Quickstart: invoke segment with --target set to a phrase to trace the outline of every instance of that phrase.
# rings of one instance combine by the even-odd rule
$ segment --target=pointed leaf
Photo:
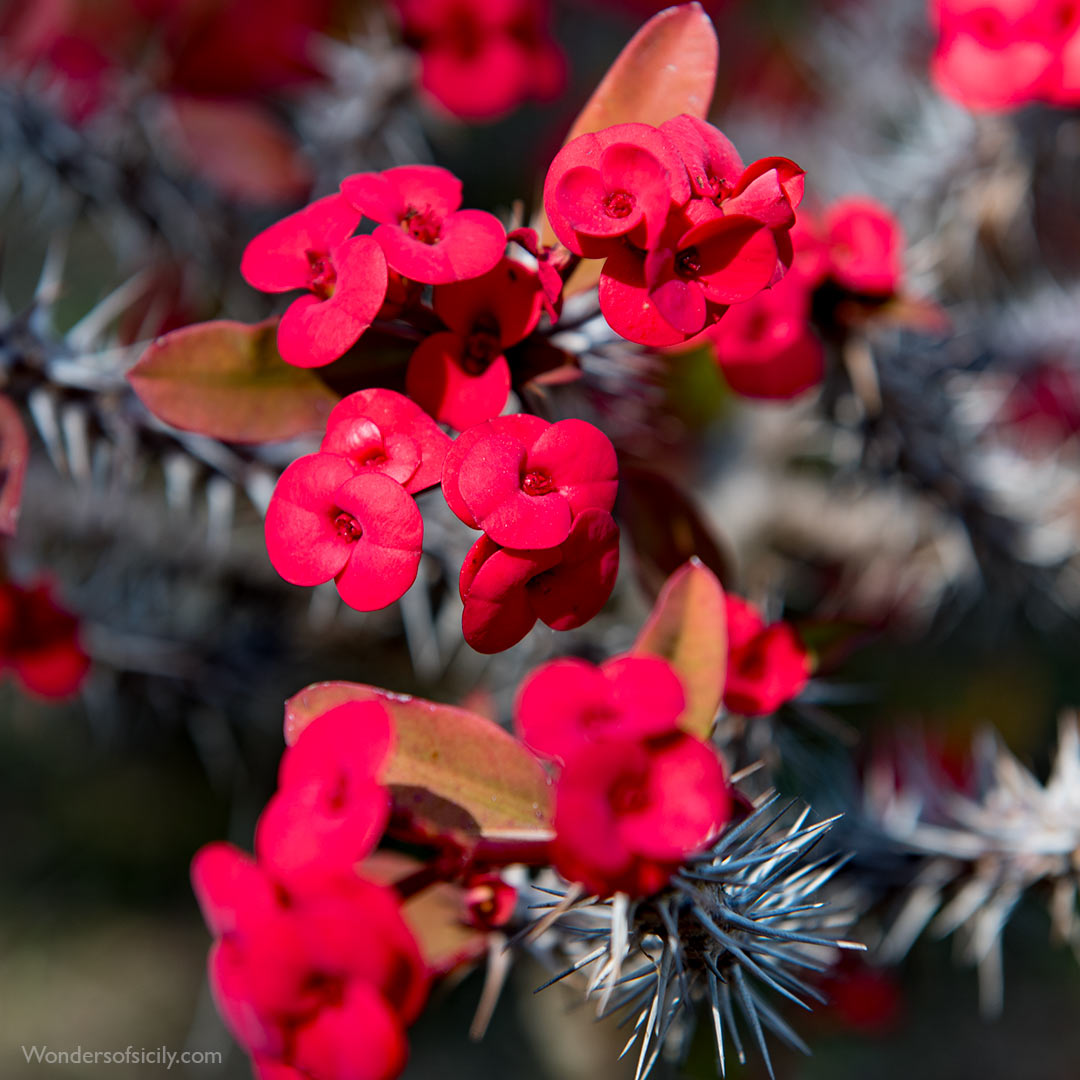
[[[5,395],[0,395],[0,535],[15,536],[29,449],[28,436],[19,411],[11,399]]]
[[[543,832],[550,826],[552,791],[550,779],[535,756],[505,730],[492,721],[458,707],[431,702],[361,684],[330,682],[310,685],[285,703],[285,739],[291,745],[311,720],[344,701],[377,701],[388,710],[396,728],[397,746],[382,780],[391,788],[395,814],[406,817],[414,829],[434,838],[450,834],[463,843],[481,837],[496,839],[515,839]]]
[[[621,123],[640,122],[656,126],[684,112],[705,119],[714,93],[718,62],[718,41],[712,22],[698,2],[666,8],[643,25],[620,53],[573,124],[565,141]],[[602,261],[585,259],[573,273],[564,290],[565,297],[588,290],[598,281]],[[540,236],[545,245],[553,244],[556,238],[542,210]]]
[[[128,374],[129,382],[145,406],[159,419],[175,427],[229,442],[254,443],[286,439],[321,429],[338,397],[311,371],[286,364],[278,353],[276,342],[277,319],[253,325],[230,321],[215,321],[184,327],[155,340]]]
[[[702,738],[708,737],[722,699],[727,663],[727,641],[724,593],[719,580],[699,559],[693,558],[668,579],[632,649],[631,653],[657,655],[669,661],[683,680],[687,698],[687,708],[682,719],[682,727],[690,733]]]

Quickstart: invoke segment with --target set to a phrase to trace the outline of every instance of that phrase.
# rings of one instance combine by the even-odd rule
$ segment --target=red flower
[[[902,231],[894,216],[883,206],[872,199],[852,197],[840,200],[830,206],[824,218],[831,277],[840,285],[854,292],[875,295],[889,295],[897,291],[903,274],[902,256],[904,244]]]
[[[807,683],[810,673],[810,657],[794,629],[786,621],[767,625],[756,608],[743,599],[729,594],[725,596],[729,650],[727,674],[724,691],[724,704],[729,710],[746,716],[770,714],[797,695]]]
[[[1080,11],[1073,5],[1052,0],[931,0],[931,17],[940,34],[931,65],[931,73],[940,90],[974,111],[1011,109],[1031,100],[1044,99],[1064,104],[1080,100],[1080,55]]]
[[[496,118],[529,97],[550,98],[559,92],[565,79],[565,60],[546,30],[547,6],[542,0],[396,0],[407,40],[417,48],[421,57],[421,86],[451,113],[464,119],[485,120]]]
[[[569,630],[583,625],[598,613],[611,595],[618,569],[618,527],[609,513],[591,508],[576,516],[567,538],[560,546],[535,551],[503,549],[484,534],[473,546],[460,569],[459,589],[464,606],[462,625],[465,640],[476,652],[493,653],[507,649],[525,637],[539,619],[554,630]]]
[[[443,284],[477,277],[494,268],[502,256],[506,242],[505,229],[494,215],[478,210],[459,210],[462,194],[460,181],[447,170],[434,166],[401,166],[378,173],[355,174],[342,181],[341,194],[362,215],[379,223],[373,234],[384,253],[390,268],[409,279],[430,284]]]
[[[576,137],[559,151],[549,168],[544,187],[544,206],[555,234],[571,252],[589,257],[604,257],[619,247],[612,239],[629,232],[649,217],[651,225],[649,240],[658,236],[670,205],[683,206],[691,196],[686,171],[674,147],[660,130],[643,123],[626,123]],[[636,238],[644,242],[646,238],[643,228]],[[626,221],[633,222],[628,228],[621,228]]]
[[[567,880],[580,882],[592,892],[605,896],[620,890],[634,896],[649,895],[661,889],[688,854],[701,850],[728,820],[731,813],[731,794],[721,762],[712,746],[682,732],[647,742],[622,740],[584,746],[568,760],[557,783],[553,849],[553,865]]]
[[[369,472],[381,473],[403,485],[411,495],[439,483],[446,453],[451,442],[430,417],[410,399],[391,390],[375,388],[353,392],[337,404],[329,415],[326,434],[320,447],[321,451],[348,458],[358,473]]]
[[[780,283],[741,304],[734,305],[718,323],[706,332],[715,347],[717,360],[730,387],[743,396],[768,399],[789,399],[820,383],[824,373],[824,347],[810,324],[810,293],[803,281],[793,273]]]
[[[358,473],[350,461],[335,454],[321,453],[302,457],[288,467],[279,480],[268,506],[265,528],[268,555],[275,569],[285,580],[297,585],[316,585],[334,578],[343,601],[360,610],[375,610],[398,600],[414,581],[420,561],[423,525],[417,505],[398,482],[377,472]]]
[[[598,667],[576,658],[552,661],[538,669],[521,686],[514,716],[519,736],[537,755],[561,761],[569,760],[581,746],[618,739],[641,739],[669,734],[678,730],[678,721],[686,705],[683,685],[671,665],[658,657],[623,656],[608,661]]]
[[[8,666],[26,691],[41,698],[53,700],[68,697],[78,690],[88,672],[90,661],[81,644],[78,619],[54,602],[52,585],[43,581],[26,588],[10,582],[0,587],[0,667]]]
[[[225,844],[212,844],[197,855],[192,866],[193,884],[208,923],[218,940],[209,957],[211,985],[218,1007],[234,1035],[255,1058],[258,1075],[284,1077],[295,1075],[316,1080],[390,1080],[404,1065],[406,1054],[404,1026],[414,1020],[426,996],[428,978],[416,944],[401,916],[394,892],[355,876],[320,882],[318,888],[286,892],[246,855]]]
[[[444,463],[443,484],[449,506],[471,527],[483,529],[495,544],[522,549],[540,549],[556,546],[566,540],[574,517],[589,508],[611,510],[617,489],[617,462],[613,446],[605,435],[588,422],[572,419],[550,424],[531,416],[506,423],[507,418],[497,418],[469,430],[453,444]]]
[[[323,366],[343,355],[372,323],[387,293],[387,264],[379,245],[369,237],[351,237],[362,216],[339,195],[331,195],[316,201],[260,233],[248,244],[241,261],[241,272],[250,285],[266,292],[283,292],[301,288],[309,292],[292,303],[282,317],[278,330],[278,346],[283,359],[299,367]]]
[[[483,930],[495,929],[508,923],[515,911],[518,897],[518,890],[496,873],[484,873],[471,875],[464,884],[465,923]]]
[[[414,352],[406,373],[406,389],[410,396],[438,420],[462,431],[497,416],[506,404],[511,384],[510,369],[503,351],[526,337],[535,327],[539,319],[543,297],[537,274],[516,262],[504,257],[494,269],[475,279],[436,287],[433,292],[434,309],[450,330],[427,337]]]
[[[287,887],[292,880],[310,883],[320,877],[333,877],[347,873],[377,845],[389,818],[389,797],[377,778],[390,753],[394,732],[387,710],[376,702],[352,703],[331,709],[307,726],[295,744],[286,751],[281,763],[278,790],[260,816],[254,844],[260,861]]]

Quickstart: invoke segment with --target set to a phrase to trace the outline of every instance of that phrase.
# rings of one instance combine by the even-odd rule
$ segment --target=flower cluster
[[[725,598],[729,655],[723,705],[733,712],[747,716],[771,714],[799,693],[808,681],[811,669],[810,655],[791,625],[783,621],[766,624],[760,611],[744,599],[728,594]]]
[[[76,692],[86,676],[90,661],[81,644],[78,619],[55,602],[51,586],[43,581],[27,587],[8,582],[0,586],[0,669],[9,668],[21,686],[30,693],[46,699],[61,699]]]
[[[296,459],[283,473],[269,502],[265,524],[267,551],[274,568],[291,584],[312,586],[333,579],[344,602],[362,611],[384,607],[403,595],[415,579],[421,555],[424,523],[412,495],[438,483],[450,440],[414,402],[390,390],[372,389],[350,394],[331,410],[320,452]]]
[[[420,86],[445,109],[462,119],[487,120],[496,118],[528,98],[551,98],[560,91],[566,77],[564,56],[547,32],[548,13],[546,0],[424,0],[394,0],[403,24],[404,38],[419,51],[421,63]]]
[[[824,375],[824,347],[811,322],[816,291],[826,284],[838,293],[872,303],[880,303],[897,293],[902,277],[903,235],[896,220],[887,209],[872,199],[852,197],[837,201],[828,208],[819,224],[804,210],[790,233],[794,254],[792,265],[783,280],[742,304],[734,306],[719,323],[705,331],[729,386],[743,396],[768,399],[789,399],[818,384]]]
[[[599,612],[612,591],[618,567],[618,529],[611,515],[617,487],[617,461],[613,445],[601,431],[586,422],[572,419],[550,424],[538,417],[521,414],[492,419],[461,434],[447,453],[443,473],[443,493],[451,509],[467,525],[483,532],[466,557],[459,580],[465,640],[477,651],[489,653],[508,648],[526,635],[538,619],[559,631],[581,626]]]
[[[547,174],[544,195],[546,213],[559,240],[575,255],[605,260],[599,287],[601,309],[612,328],[626,339],[651,346],[669,346],[687,340],[718,320],[730,305],[746,301],[782,278],[792,258],[789,234],[803,191],[803,170],[785,158],[765,158],[745,168],[732,143],[711,124],[683,114],[656,127],[638,123],[620,124],[573,139],[556,156]]]
[[[522,686],[516,709],[516,726],[523,741],[538,754],[561,764],[556,793],[552,861],[564,877],[603,897],[618,891],[642,897],[660,890],[688,855],[704,848],[730,818],[732,802],[724,767],[713,747],[679,729],[686,698],[680,678],[666,661],[654,657],[622,656],[596,667],[580,660],[558,660],[539,668]]]
[[[390,751],[393,735],[389,716],[379,703],[351,703],[338,706],[312,721],[281,761],[279,788],[260,819],[256,835],[256,860],[225,843],[212,843],[195,855],[192,879],[206,921],[216,940],[209,957],[209,976],[215,1000],[232,1033],[254,1059],[257,1075],[270,1080],[387,1080],[401,1072],[407,1052],[404,1028],[416,1018],[426,998],[429,975],[393,891],[357,875],[354,865],[374,848],[387,821],[389,800],[377,777]]]
[[[932,75],[941,91],[971,109],[983,111],[1007,110],[1035,100],[1066,107],[1080,103],[1080,7],[1066,0],[931,0],[930,13],[939,35],[931,66]]]
[[[499,220],[485,211],[459,209],[462,197],[461,182],[446,170],[435,166],[403,166],[376,173],[355,174],[343,180],[340,194],[326,196],[276,223],[253,238],[245,250],[240,269],[248,283],[264,292],[306,291],[284,313],[278,331],[279,350],[284,360],[299,367],[321,367],[343,355],[367,330],[389,298],[392,305],[404,281],[428,284],[446,284],[478,277],[493,269],[502,257],[507,237]],[[365,217],[377,225],[371,236],[352,236]]]

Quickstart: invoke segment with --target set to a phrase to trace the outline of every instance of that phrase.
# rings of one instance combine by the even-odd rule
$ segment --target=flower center
[[[334,520],[334,524],[340,537],[350,543],[360,540],[363,535],[363,529],[353,516],[346,512],[340,512]]]
[[[469,335],[465,339],[462,361],[462,370],[471,375],[479,375],[486,371],[490,364],[502,351],[499,327],[495,319],[489,315],[476,320]]]
[[[425,244],[434,244],[440,239],[441,219],[434,211],[429,208],[420,209],[410,206],[401,222],[402,228],[418,241]]]
[[[628,776],[619,778],[610,790],[609,799],[610,805],[618,816],[644,811],[648,805],[647,792],[639,776]]]
[[[554,483],[549,475],[540,471],[531,471],[524,476],[522,482],[522,489],[528,496],[541,496],[552,492],[555,488]]]
[[[616,218],[624,218],[631,214],[635,207],[636,201],[633,195],[622,190],[609,193],[605,198],[603,204],[607,215]]]
[[[326,253],[308,249],[306,255],[309,265],[309,276],[308,287],[321,299],[325,300],[333,295],[336,282],[336,271],[332,262]]]
[[[685,277],[693,277],[700,273],[702,266],[699,254],[695,247],[691,247],[677,253],[676,262],[676,269],[679,274]]]

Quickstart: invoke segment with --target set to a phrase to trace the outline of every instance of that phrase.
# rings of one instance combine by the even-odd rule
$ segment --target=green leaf
[[[391,789],[395,814],[408,820],[411,831],[435,838],[451,835],[467,844],[480,838],[505,840],[528,839],[548,831],[552,815],[552,782],[534,754],[496,723],[463,709],[355,683],[331,682],[310,685],[285,703],[285,739],[291,745],[312,719],[345,701],[377,701],[387,709],[395,725],[397,745],[383,780]]]
[[[619,54],[575,121],[565,141],[621,123],[640,122],[656,126],[684,112],[705,119],[715,90],[719,47],[713,23],[698,2],[666,8],[644,24]],[[566,296],[586,291],[598,282],[602,261],[585,259],[567,282]],[[553,244],[556,239],[545,214],[541,209],[540,233],[543,244]]]
[[[185,327],[164,335],[153,343],[127,375],[130,383],[143,404],[158,418],[171,426],[228,442],[255,443],[287,439],[322,428],[337,398],[312,371],[284,363],[276,346],[277,319],[253,325],[230,321],[214,321]]]
[[[687,696],[687,707],[680,725],[688,732],[702,738],[708,737],[722,700],[727,664],[727,640],[724,592],[716,575],[694,557],[670,577],[663,588],[631,651],[636,654],[657,655],[669,661],[683,680]]]

